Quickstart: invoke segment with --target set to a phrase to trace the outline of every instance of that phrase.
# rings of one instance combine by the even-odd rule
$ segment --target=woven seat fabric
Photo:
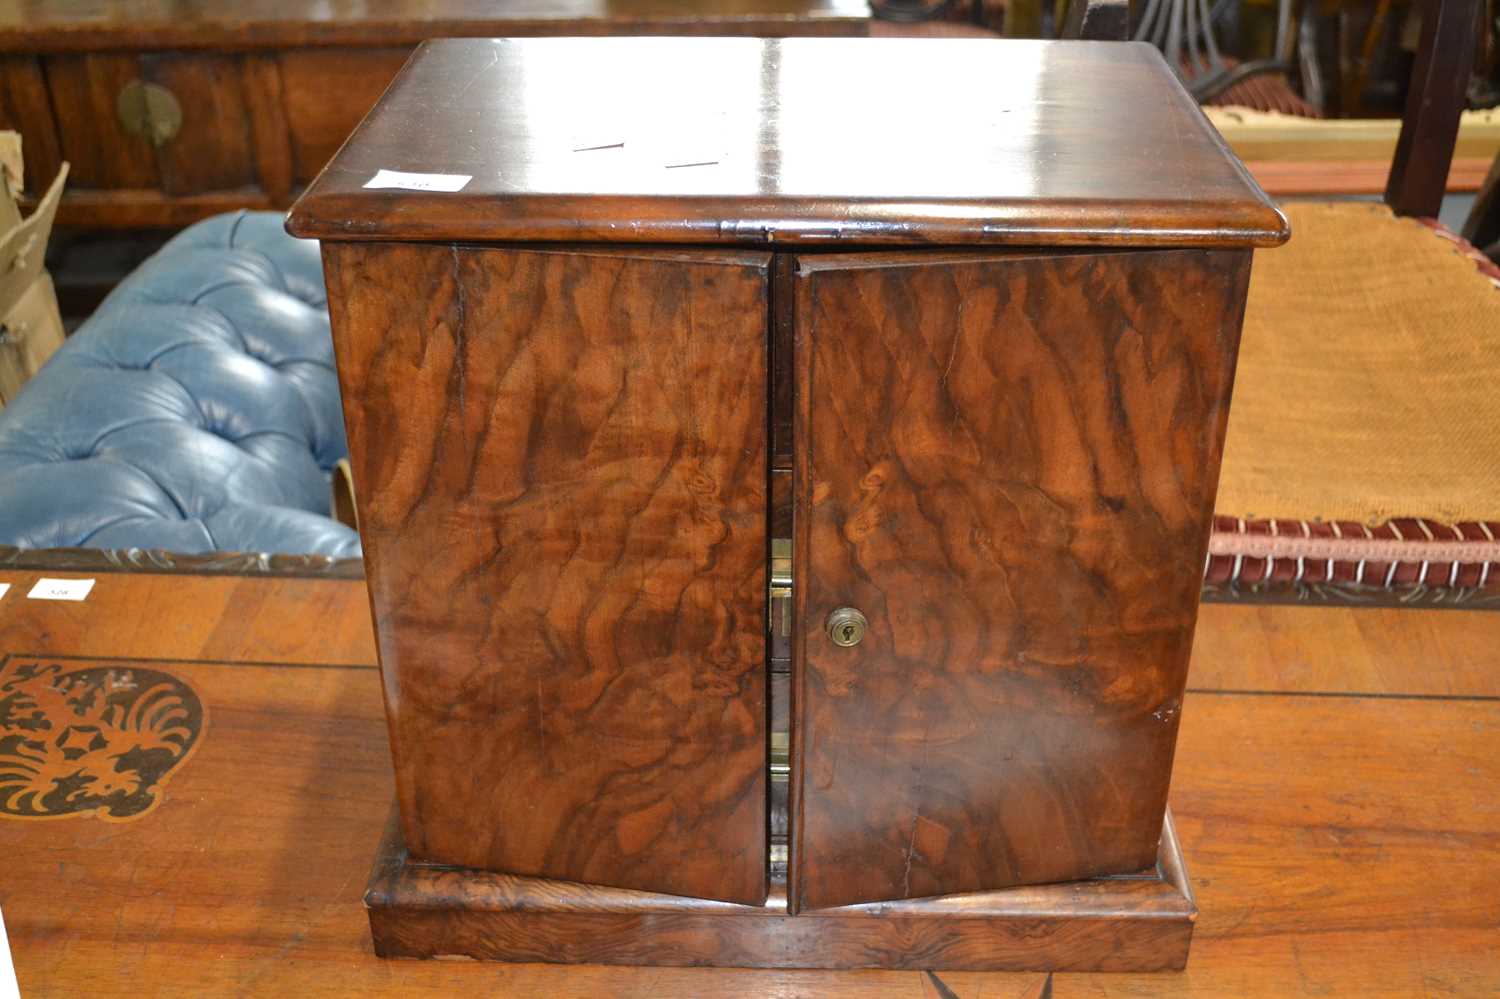
[[[1445,524],[1414,518],[1401,518],[1373,526],[1352,522],[1300,520],[1250,520],[1228,517],[1215,517],[1204,580],[1210,587],[1247,584],[1267,586],[1329,584],[1336,587],[1373,588],[1410,591],[1415,588],[1458,591],[1500,587],[1500,523],[1471,522]]]
[[[1255,77],[1239,82],[1206,103],[1218,107],[1240,107],[1263,112],[1274,112],[1306,118],[1319,118],[1324,117],[1316,107],[1296,93],[1284,73],[1272,73]],[[1226,62],[1237,63],[1234,59]]]
[[[1454,592],[1500,586],[1500,453],[1500,396],[1495,387],[1500,330],[1500,272],[1482,255],[1432,220],[1395,219],[1382,205],[1295,203],[1285,206],[1294,232],[1288,247],[1256,256],[1205,583],[1212,587],[1307,585]]]
[[[1404,517],[1447,524],[1500,521],[1500,291],[1453,240],[1439,239],[1420,221],[1396,218],[1381,204],[1308,202],[1285,205],[1294,235],[1285,247],[1257,254],[1253,269],[1216,512],[1234,518],[1343,521],[1373,526]]]

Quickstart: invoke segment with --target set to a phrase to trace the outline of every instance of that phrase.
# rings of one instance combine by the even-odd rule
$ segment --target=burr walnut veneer
[[[1252,250],[1285,239],[1285,222],[1220,142],[1160,59],[1145,45],[946,40],[500,39],[427,43],[292,212],[289,229],[321,239],[390,725],[399,809],[367,896],[378,951],[392,955],[813,966],[1168,968],[1184,962],[1194,913],[1165,808]],[[921,94],[985,94],[959,116]],[[380,171],[400,171],[405,187],[365,187]]]

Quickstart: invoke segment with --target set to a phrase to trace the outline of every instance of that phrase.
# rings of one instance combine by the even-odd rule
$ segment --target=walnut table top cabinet
[[[1284,241],[1287,227],[1150,47],[1084,41],[648,39],[456,39],[425,44],[289,217],[293,233],[321,238],[397,776],[398,808],[366,897],[378,954],[554,961],[831,967],[1166,969],[1184,964],[1195,910],[1165,805],[1253,248]],[[957,110],[930,93],[978,94]]]

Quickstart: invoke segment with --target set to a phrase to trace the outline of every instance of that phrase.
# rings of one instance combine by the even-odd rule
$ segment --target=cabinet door
[[[1207,543],[1249,263],[1248,252],[1184,250],[1061,254],[880,254],[803,257],[795,275],[797,401],[794,570],[799,632],[794,648],[793,835],[789,891],[794,910],[989,889],[1145,869],[1156,857]],[[841,648],[824,629],[830,613],[845,606],[861,611],[869,623],[860,644]]]
[[[766,255],[718,252],[557,252],[421,245],[325,244],[325,265],[406,844],[416,858],[522,874],[752,903],[766,897]]]

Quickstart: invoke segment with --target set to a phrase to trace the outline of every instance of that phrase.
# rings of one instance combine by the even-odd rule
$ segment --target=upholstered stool
[[[179,552],[234,551],[358,555],[356,533],[329,518],[329,472],[346,450],[317,245],[285,236],[280,213],[240,213],[209,219],[181,233],[121,284],[0,415],[0,544],[28,547],[150,548]]]
[[[1210,591],[1253,593],[1302,587],[1308,596],[1450,601],[1500,599],[1500,591],[1473,593],[1500,584],[1500,271],[1467,244],[1432,221],[1396,217],[1383,203],[1287,203],[1293,238],[1279,252],[1255,257],[1206,576]]]

